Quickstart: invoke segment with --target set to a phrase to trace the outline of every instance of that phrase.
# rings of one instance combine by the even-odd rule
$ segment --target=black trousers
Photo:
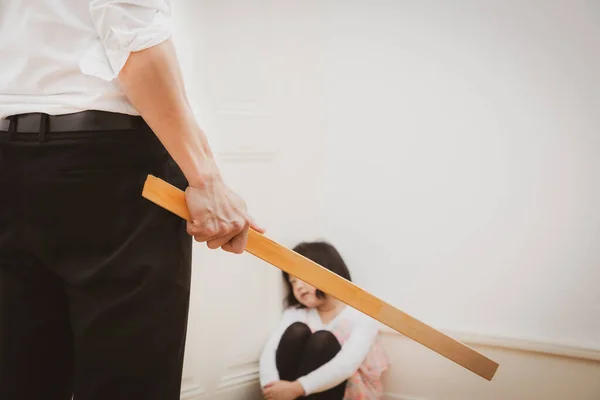
[[[188,185],[181,172],[149,128],[143,125],[139,129],[88,134],[77,132],[55,139],[48,133],[45,141],[27,140],[21,135],[0,134],[0,400],[69,400],[74,393],[74,400],[179,400],[190,288],[192,238],[186,233],[185,221],[141,197],[142,187],[147,174],[156,175],[183,189]]]
[[[331,332],[325,331],[319,331],[312,333],[309,327],[305,324],[297,322],[290,325],[283,334],[278,346],[276,353],[276,363],[279,375],[281,380],[289,381],[293,381],[317,369],[335,357],[336,354],[341,350],[341,346],[337,339]],[[323,392],[311,394],[302,398],[313,400],[343,400],[346,387],[346,380],[338,385]]]

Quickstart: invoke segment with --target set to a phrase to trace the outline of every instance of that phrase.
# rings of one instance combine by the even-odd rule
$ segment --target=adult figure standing
[[[264,232],[250,220],[244,201],[224,183],[207,140],[190,107],[171,38],[169,0],[1,0],[0,5],[0,398],[4,400],[70,400],[73,394],[76,400],[179,400],[189,300],[192,237],[212,248],[237,253],[244,252],[249,227]],[[154,174],[185,190],[192,222],[187,222],[140,197],[146,174]]]

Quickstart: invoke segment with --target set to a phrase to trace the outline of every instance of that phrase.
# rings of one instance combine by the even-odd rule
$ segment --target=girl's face
[[[289,281],[292,287],[293,293],[298,302],[308,308],[315,308],[319,306],[326,300],[322,298],[318,298],[316,294],[317,290],[316,288],[301,280],[295,277],[289,276]]]

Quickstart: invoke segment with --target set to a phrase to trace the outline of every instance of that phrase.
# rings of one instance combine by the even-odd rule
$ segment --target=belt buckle
[[[13,142],[16,138],[17,122],[18,124],[17,117],[18,116],[9,116],[6,118],[9,122],[8,131],[8,140]]]
[[[17,141],[19,132],[19,123],[23,122],[22,132],[26,137],[29,132],[37,135],[37,139],[39,143],[43,143],[47,142],[47,135],[49,128],[49,114],[43,113],[30,113],[26,114],[19,114],[6,117],[9,123],[8,130],[8,141]],[[30,128],[32,124],[35,128]],[[25,121],[21,121],[23,119],[28,119]]]
[[[47,141],[46,133],[48,132],[49,126],[49,115],[46,113],[41,113],[41,115],[39,133],[38,139],[39,143],[46,143]]]

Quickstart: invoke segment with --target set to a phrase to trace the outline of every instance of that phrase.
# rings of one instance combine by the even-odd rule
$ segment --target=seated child
[[[290,400],[301,398],[316,400],[376,400],[382,397],[381,375],[388,367],[387,360],[379,341],[379,327],[376,320],[284,272],[283,276],[288,290],[285,310],[279,325],[271,335],[261,355],[259,369],[261,386],[266,400]],[[350,274],[341,256],[332,245],[322,242],[299,243],[293,250],[346,279],[350,281]]]

